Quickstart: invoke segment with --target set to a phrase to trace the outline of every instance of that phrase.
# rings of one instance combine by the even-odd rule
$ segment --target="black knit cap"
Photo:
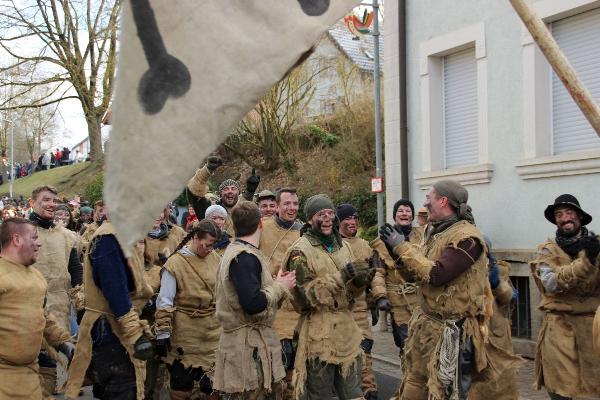
[[[354,216],[358,217],[358,211],[355,207],[350,204],[345,203],[347,204],[342,204],[336,208],[336,213],[339,220],[339,221],[343,221],[345,219],[349,217]]]
[[[397,211],[400,206],[406,206],[410,207],[412,214],[412,216],[413,220],[415,216],[414,207],[414,206],[412,202],[406,199],[400,199],[394,204],[392,217],[395,221],[395,218]]]
[[[548,205],[544,212],[546,219],[553,224],[556,224],[556,219],[554,213],[557,207],[562,206],[567,206],[572,208],[578,211],[581,216],[581,225],[584,226],[588,224],[592,221],[592,216],[588,214],[581,208],[579,203],[575,196],[568,194],[562,194],[555,199],[554,204]]]

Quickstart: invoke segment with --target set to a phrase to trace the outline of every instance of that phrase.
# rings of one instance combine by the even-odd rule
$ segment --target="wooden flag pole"
[[[561,50],[545,24],[534,12],[525,0],[509,0],[515,10],[529,31],[535,41],[557,75],[561,80],[572,97],[594,129],[600,138],[600,108],[582,82],[564,54]]]

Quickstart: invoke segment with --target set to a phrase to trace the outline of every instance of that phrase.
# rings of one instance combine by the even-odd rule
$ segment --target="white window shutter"
[[[471,48],[448,55],[443,58],[443,98],[444,156],[445,168],[451,168],[478,164],[479,159],[478,148],[478,111],[477,88],[477,72],[475,56],[475,49]]]
[[[557,42],[596,102],[600,102],[600,8],[559,20],[552,23],[552,33]],[[552,145],[553,154],[557,155],[571,152],[600,150],[600,139],[569,94],[556,74],[552,70],[552,130],[553,136]]]

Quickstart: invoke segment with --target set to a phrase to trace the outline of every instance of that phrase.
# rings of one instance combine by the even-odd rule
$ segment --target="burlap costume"
[[[406,373],[400,389],[400,400],[441,400],[446,398],[444,386],[438,373],[449,373],[449,382],[454,388],[458,387],[458,375],[450,369],[443,367],[440,361],[445,352],[441,348],[444,336],[457,329],[456,324],[463,319],[460,338],[461,351],[467,340],[471,340],[474,359],[471,374],[474,381],[480,380],[484,374],[490,379],[497,379],[500,374],[519,360],[500,350],[498,357],[490,357],[484,344],[487,339],[486,319],[491,316],[493,298],[488,280],[487,257],[487,249],[481,232],[469,222],[461,220],[439,233],[431,235],[421,247],[405,242],[397,246],[394,251],[401,259],[403,265],[402,272],[418,284],[418,296],[420,308],[416,309],[411,319],[409,327],[410,333],[406,347]],[[449,247],[456,247],[460,242],[470,238],[478,242],[484,249],[478,259],[464,272],[456,278],[443,286],[435,287],[429,284],[430,272],[435,260],[439,258],[444,250]],[[457,362],[448,368],[458,367]],[[458,396],[458,390],[454,390],[453,395]]]
[[[80,247],[81,251],[80,257],[85,257],[89,248],[90,241],[94,234],[97,229],[101,226],[95,222],[90,222],[92,223],[87,224],[85,229],[81,235],[81,243]]]
[[[359,296],[355,298],[352,313],[354,319],[361,330],[363,339],[369,340],[372,347],[373,342],[373,337],[370,322],[368,316],[369,310],[366,297],[366,293],[364,290]],[[361,388],[364,394],[377,390],[376,380],[373,372],[372,363],[371,349],[362,348],[365,350],[365,358],[362,365],[361,376]],[[368,242],[357,236],[343,239],[347,242],[351,249],[355,260],[359,260],[363,261],[371,257],[374,250],[370,247]],[[385,289],[385,286],[381,287],[381,271],[377,271],[376,274],[380,279],[373,279],[371,285],[372,292],[380,292]]]
[[[498,287],[492,290],[495,300],[493,304],[493,314],[488,323],[489,331],[489,340],[486,346],[501,349],[512,354],[513,350],[511,334],[511,319],[510,314],[513,289],[509,276],[510,272],[510,264],[504,261],[498,261],[497,265],[500,271],[500,283]],[[485,400],[489,399],[500,400],[518,400],[516,368],[507,368],[499,377],[497,380],[492,381],[488,380],[474,383],[469,393],[469,400]],[[494,352],[489,350],[488,355],[493,356]]]
[[[302,286],[309,309],[303,311],[298,325],[299,335],[293,381],[296,398],[300,396],[305,389],[308,362],[318,360],[323,363],[340,366],[342,375],[347,375],[359,360],[362,353],[360,346],[362,334],[350,311],[354,297],[358,296],[364,290],[356,290],[352,283],[343,283],[341,271],[347,263],[354,259],[350,246],[344,242],[339,250],[329,254],[318,239],[305,234],[290,247],[284,263],[289,270],[292,253],[299,251],[307,260],[307,282],[302,285],[301,278],[296,283]],[[297,275],[305,271],[296,271]],[[298,296],[296,289],[293,296]],[[301,300],[295,299],[300,304]]]
[[[70,256],[72,249],[76,246],[77,236],[74,232],[68,230],[60,223],[47,229],[39,226],[37,228],[39,241],[41,245],[36,262],[33,267],[42,273],[48,284],[45,309],[59,324],[64,330],[69,330],[69,322],[71,302],[71,298],[81,297],[77,289],[71,288],[71,276],[68,270]],[[44,396],[48,397],[55,393],[56,387],[57,372],[56,367],[40,366],[39,371],[43,381],[43,390]],[[47,349],[50,357],[55,358],[52,354],[52,349]],[[44,343],[41,348],[46,349],[47,347]],[[73,305],[78,306],[75,300]]]
[[[262,218],[263,228],[260,239],[259,248],[266,258],[269,264],[270,273],[275,277],[281,268],[288,249],[300,236],[298,224],[294,224],[289,228],[285,228],[279,225],[274,218]],[[277,331],[280,340],[292,340],[299,319],[299,315],[294,308],[290,299],[286,299],[277,313],[272,327]],[[286,366],[287,370],[283,392],[284,399],[289,399],[293,397],[292,376],[292,369]]]
[[[176,360],[180,360],[185,367],[200,368],[207,372],[213,368],[221,330],[220,322],[215,318],[215,288],[220,259],[216,253],[212,252],[204,258],[178,253],[171,256],[164,265],[164,269],[170,273],[176,280],[177,289],[172,308],[159,309],[156,313],[156,330],[162,332],[169,332],[172,349],[165,360],[168,364],[172,364]]]
[[[69,333],[58,325],[51,315],[45,316],[43,307],[48,285],[40,272],[33,268],[14,263],[5,259],[0,259],[0,323],[0,399],[31,400],[42,400],[42,390],[38,373],[38,364],[37,359],[43,340],[53,346],[60,344],[70,339]]]
[[[267,260],[270,272],[275,277],[282,267],[284,259],[289,248],[300,236],[299,230],[292,228],[286,229],[278,225],[274,218],[262,218],[263,229],[260,240],[259,248]],[[278,333],[280,339],[292,339],[299,318],[299,314],[295,310],[289,298],[283,304],[281,308],[277,313],[273,326]]]
[[[76,398],[84,381],[85,374],[90,363],[92,355],[92,342],[91,331],[96,321],[102,317],[106,318],[110,325],[113,332],[130,355],[131,361],[135,368],[137,396],[138,400],[142,400],[144,396],[145,362],[133,357],[133,346],[142,334],[151,335],[147,323],[140,321],[138,315],[142,307],[152,295],[152,289],[145,283],[143,262],[138,252],[132,251],[132,257],[128,259],[129,271],[133,280],[134,291],[129,294],[134,307],[129,313],[117,319],[112,313],[107,301],[102,292],[96,285],[93,278],[92,264],[88,253],[85,258],[84,263],[85,313],[80,325],[80,331],[76,351],[70,367],[65,393],[67,397]],[[103,235],[115,235],[114,229],[110,221],[105,221],[95,232],[92,236],[90,242]]]
[[[161,265],[159,253],[165,257],[170,256],[175,250],[179,244],[186,236],[186,232],[178,226],[174,225],[169,225],[169,231],[167,237],[161,239],[157,239],[146,236],[145,241],[145,258],[150,264],[157,265]]]
[[[216,287],[216,317],[221,323],[223,331],[220,338],[215,367],[213,388],[228,394],[250,392],[257,392],[269,393],[274,390],[273,386],[284,378],[285,372],[281,356],[281,348],[277,333],[272,326],[278,306],[283,299],[289,296],[289,291],[282,285],[274,281],[269,271],[267,262],[261,252],[253,246],[235,241],[229,245],[223,256],[219,269]],[[266,310],[251,316],[243,311],[235,288],[229,277],[229,267],[234,258],[244,251],[257,257],[262,265],[261,279],[261,290],[265,293],[268,304]]]
[[[594,314],[600,303],[600,260],[596,260],[595,265],[590,263],[583,251],[574,259],[567,255],[553,240],[549,240],[538,247],[538,256],[530,265],[534,279],[542,295],[542,299],[539,307],[545,314],[538,338],[535,362],[536,366],[536,375],[535,388],[540,389],[543,385],[550,392],[569,397],[594,397],[600,395],[600,357],[593,351],[593,324]],[[553,293],[547,292],[540,279],[540,265],[550,266],[556,275],[557,291]]]
[[[600,306],[599,306],[596,311],[595,316],[593,323],[593,331],[594,349],[596,353],[597,356],[600,357]]]
[[[375,302],[384,297],[388,299],[392,306],[392,311],[395,323],[399,325],[408,324],[413,310],[417,304],[416,285],[414,282],[408,282],[394,265],[394,261],[389,254],[385,245],[380,238],[376,238],[370,244],[373,249],[378,251],[379,254],[386,266],[385,271],[378,271],[373,280],[372,287],[372,295]],[[423,237],[423,229],[413,228],[409,236],[409,242],[415,244],[420,244]]]
[[[69,322],[70,304],[69,291],[71,288],[71,277],[68,270],[69,259],[72,250],[76,242],[76,235],[61,225],[57,225],[48,229],[37,227],[39,241],[41,245],[36,262],[33,266],[43,275],[48,284],[48,290],[46,304],[46,309],[66,331],[69,329]]]

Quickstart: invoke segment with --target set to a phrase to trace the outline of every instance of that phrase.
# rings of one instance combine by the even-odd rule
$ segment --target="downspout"
[[[398,0],[398,25],[399,75],[399,108],[400,140],[401,186],[402,198],[409,199],[409,186],[408,163],[408,137],[407,114],[407,94],[406,85],[407,81],[406,58],[406,0]]]

